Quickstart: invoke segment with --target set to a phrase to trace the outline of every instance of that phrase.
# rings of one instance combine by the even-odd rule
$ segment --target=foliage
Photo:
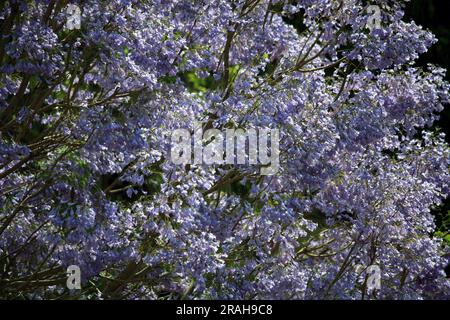
[[[175,298],[424,299],[449,298],[450,284],[443,271],[449,256],[439,233],[434,237],[435,223],[429,209],[440,204],[449,193],[450,150],[441,133],[429,129],[449,99],[444,70],[435,66],[417,67],[413,62],[436,41],[433,35],[413,22],[402,21],[405,1],[375,0],[382,10],[382,29],[368,29],[367,0],[306,0],[291,1],[255,0],[230,1],[218,0],[107,0],[68,1],[64,0],[12,0],[0,2],[0,298],[115,298],[138,299]],[[170,160],[170,133],[177,128],[192,128],[195,120],[216,128],[259,127],[280,128],[281,168],[276,176],[260,176],[257,166],[175,166]],[[81,292],[69,292],[65,287],[67,265],[80,265],[83,281]],[[77,3],[82,9],[82,30],[65,30],[67,3]],[[365,270],[375,263],[382,269],[382,289],[369,292]]]

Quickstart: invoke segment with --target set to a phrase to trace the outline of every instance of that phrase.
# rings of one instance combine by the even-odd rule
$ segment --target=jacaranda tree
[[[435,222],[430,210],[450,193],[450,152],[443,135],[431,127],[449,99],[449,85],[443,80],[444,70],[430,64],[426,69],[416,67],[413,62],[436,41],[432,34],[414,23],[402,20],[405,1],[391,0],[107,0],[11,0],[0,2],[0,292],[2,298],[178,299],[182,298],[291,299],[433,299],[450,297],[450,282],[443,271],[450,251],[435,233]],[[205,129],[267,128],[279,130],[280,168],[275,175],[260,175],[261,166],[239,165],[174,164],[170,159],[171,133],[181,127],[192,131],[195,123],[202,123]],[[82,281],[81,290],[66,289],[66,270],[69,265],[80,266]],[[372,290],[368,285],[371,265],[381,269],[381,287]],[[80,28],[67,28],[72,4],[81,10]],[[374,17],[374,6],[380,10]]]

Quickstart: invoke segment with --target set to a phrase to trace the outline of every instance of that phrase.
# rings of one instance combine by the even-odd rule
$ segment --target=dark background
[[[413,20],[418,24],[432,31],[438,39],[438,43],[433,46],[426,54],[422,55],[418,61],[418,65],[426,66],[426,64],[431,63],[438,65],[447,69],[446,79],[450,82],[450,4],[450,0],[412,0],[407,6],[405,21]],[[436,217],[438,230],[445,234],[450,231],[450,198],[448,198],[443,205],[433,210]],[[435,126],[445,132],[447,141],[450,143],[450,105],[446,105],[439,121]]]

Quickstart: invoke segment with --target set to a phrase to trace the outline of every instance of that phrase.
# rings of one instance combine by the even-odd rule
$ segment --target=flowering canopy
[[[367,28],[369,0],[178,0],[79,0],[12,0],[0,2],[0,297],[48,298],[75,295],[90,298],[188,298],[407,299],[449,298],[450,282],[442,270],[449,256],[440,239],[433,237],[434,222],[429,210],[449,194],[450,153],[442,135],[429,129],[448,99],[449,85],[443,81],[444,70],[431,65],[425,69],[415,67],[413,62],[435,42],[434,35],[412,22],[402,21],[404,1],[380,0],[369,2],[381,8],[380,28]],[[257,167],[241,165],[174,165],[170,160],[170,133],[177,128],[192,128],[196,120],[212,128],[271,128],[280,130],[280,171],[274,176],[261,176]],[[82,290],[74,293],[65,289],[65,273],[68,265],[79,265],[82,272]],[[367,269],[370,265],[381,267],[381,289],[367,290]],[[68,3],[81,7],[81,28],[66,28]]]

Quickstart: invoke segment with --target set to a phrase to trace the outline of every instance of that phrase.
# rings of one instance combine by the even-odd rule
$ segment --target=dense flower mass
[[[427,299],[450,298],[450,282],[444,274],[450,251],[434,233],[435,223],[430,210],[450,194],[450,150],[442,134],[430,128],[449,99],[449,86],[443,79],[445,71],[437,67],[417,68],[413,62],[436,41],[433,35],[413,22],[402,21],[405,0],[320,0],[84,0],[12,0],[0,2],[0,298],[50,298],[197,299]],[[280,171],[274,176],[260,176],[258,166],[234,165],[174,165],[170,159],[170,133],[179,128],[192,129],[196,121],[210,128],[268,128],[280,130]],[[66,289],[66,267],[78,264],[82,277],[82,290],[73,291]],[[81,8],[81,28],[66,29],[69,3]],[[368,267],[375,265],[381,269],[381,287],[373,291],[368,287]],[[380,27],[369,29],[367,5],[377,5],[381,11]]]

